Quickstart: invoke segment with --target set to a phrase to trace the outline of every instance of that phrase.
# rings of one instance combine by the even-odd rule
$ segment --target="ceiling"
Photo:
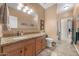
[[[46,9],[51,6],[55,4],[56,3],[40,3],[41,6],[45,9]],[[11,7],[16,8],[15,6],[17,6],[17,3],[7,3],[7,5]]]
[[[57,13],[63,13],[73,9],[73,8],[75,4],[73,3],[58,3],[57,6]],[[39,3],[45,10],[50,7],[54,5],[55,4],[57,3]],[[16,10],[17,3],[7,3],[8,6],[11,7],[15,8]],[[0,7],[2,4],[3,3],[0,3]],[[66,7],[68,8],[65,8]]]
[[[58,4],[57,5],[57,13],[61,14],[62,13],[69,11],[73,9],[75,4],[73,3],[60,3]]]
[[[48,9],[47,8],[52,6],[56,3],[40,3],[40,4],[44,9]]]
[[[69,11],[73,9],[75,4],[73,3],[57,3],[57,5],[57,13],[62,14]],[[54,5],[55,4],[56,4],[56,3],[41,3],[40,4],[45,10]]]
[[[15,3],[7,3],[7,7],[8,6],[12,8],[17,9],[17,5],[19,4]]]

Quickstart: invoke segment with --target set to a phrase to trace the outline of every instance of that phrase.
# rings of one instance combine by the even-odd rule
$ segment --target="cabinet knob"
[[[20,50],[20,53],[22,53],[22,50]]]

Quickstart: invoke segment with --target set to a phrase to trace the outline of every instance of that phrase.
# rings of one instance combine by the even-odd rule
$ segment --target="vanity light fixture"
[[[34,11],[31,9],[29,11],[28,9],[28,14],[30,14]]]
[[[18,10],[20,10],[25,6],[23,4],[19,3],[17,7]]]
[[[30,12],[33,12],[32,8],[31,10],[30,8]]]
[[[34,15],[34,11],[30,8],[27,6],[25,6],[21,3],[19,3],[17,7],[17,9],[21,11],[21,10],[25,13],[32,15]]]
[[[26,5],[23,9],[23,12],[27,12],[29,9],[28,5],[27,7]]]
[[[64,6],[64,10],[68,10],[69,6],[69,4],[67,4]]]
[[[70,7],[68,6],[66,6],[65,5],[64,10],[66,10]]]

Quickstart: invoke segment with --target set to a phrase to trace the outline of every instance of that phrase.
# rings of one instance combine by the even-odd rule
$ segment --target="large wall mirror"
[[[28,4],[25,5],[20,3],[21,4],[13,3],[7,3],[6,6],[6,12],[7,16],[6,21],[6,25],[7,29],[3,32],[6,33],[8,33],[6,34],[13,32],[14,33],[15,32],[16,34],[17,31],[21,31],[25,33],[35,32],[39,32],[40,31],[39,20],[38,19],[38,15],[32,8],[28,6]],[[10,33],[10,35],[11,35],[11,34]]]

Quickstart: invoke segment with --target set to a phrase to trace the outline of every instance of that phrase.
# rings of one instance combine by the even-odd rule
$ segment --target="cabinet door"
[[[33,55],[32,46],[33,45],[30,45],[26,46],[24,50],[25,56],[32,56]]]
[[[36,55],[39,54],[42,49],[42,39],[40,37],[36,39]]]
[[[19,42],[15,43],[3,46],[3,53],[4,53],[11,56],[19,56],[24,54],[24,49],[23,42]]]
[[[46,41],[44,37],[42,40],[42,49],[45,49],[46,47]]]
[[[31,56],[35,55],[35,40],[29,40],[29,43],[28,40],[24,48],[24,52],[25,56]]]

